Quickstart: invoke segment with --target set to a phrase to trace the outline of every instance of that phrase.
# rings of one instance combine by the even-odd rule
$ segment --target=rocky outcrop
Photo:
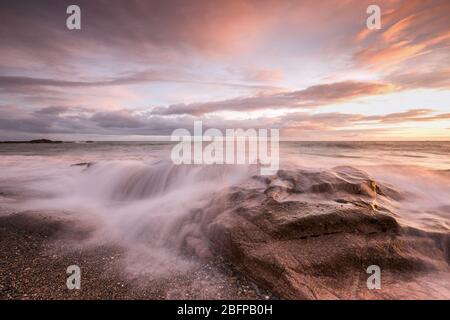
[[[363,172],[344,166],[328,172],[282,171],[270,178],[255,177],[253,183],[233,188],[229,194],[214,200],[213,209],[201,212],[202,228],[212,250],[225,258],[241,272],[261,286],[271,291],[281,298],[292,299],[417,298],[450,298],[449,267],[447,260],[448,250],[448,235],[435,235],[431,238],[426,234],[401,227],[385,205],[391,198],[401,198],[401,194],[386,186],[380,186]],[[368,276],[366,269],[372,265],[380,266],[382,273],[382,289],[368,290],[366,283]]]
[[[72,167],[76,166],[85,167],[86,169],[90,167],[96,163],[94,162],[82,162],[73,164],[69,165]]]

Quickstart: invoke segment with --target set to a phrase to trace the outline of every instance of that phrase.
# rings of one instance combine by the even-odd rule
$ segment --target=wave
[[[128,267],[136,271],[156,274],[167,272],[167,266],[174,268],[185,268],[190,264],[180,252],[185,246],[186,242],[190,242],[192,247],[193,235],[200,234],[201,225],[192,215],[198,210],[203,210],[208,207],[212,198],[225,192],[227,188],[247,180],[258,171],[255,166],[201,165],[175,165],[168,161],[142,162],[144,161],[106,161],[78,163],[74,166],[60,165],[53,163],[47,164],[47,173],[43,175],[42,163],[39,163],[39,171],[42,178],[36,177],[26,180],[26,187],[37,191],[29,200],[14,205],[21,210],[55,210],[76,216],[82,220],[94,225],[95,232],[85,244],[111,241],[116,242],[127,248],[133,262]],[[207,248],[199,244],[195,248],[197,255]]]
[[[9,162],[9,185],[19,184],[32,191],[27,201],[9,204],[23,210],[57,210],[74,215],[95,225],[95,232],[89,240],[93,242],[114,241],[128,248],[133,261],[129,268],[154,273],[165,272],[168,265],[178,268],[188,267],[189,263],[180,252],[187,250],[197,256],[208,256],[210,252],[204,228],[206,220],[210,221],[224,210],[222,201],[235,187],[260,186],[260,193],[269,193],[279,201],[297,200],[310,203],[328,201],[335,204],[352,205],[387,212],[405,225],[427,231],[449,232],[450,228],[448,213],[450,185],[449,176],[430,170],[409,166],[339,166],[328,169],[304,169],[296,168],[282,169],[272,177],[260,177],[256,166],[214,165],[177,165],[165,160],[149,161],[129,160],[106,161],[102,160],[66,163],[70,158],[62,160],[38,161],[29,158],[22,163],[15,158]],[[235,201],[257,201],[249,199]]]
[[[70,190],[76,194],[79,191],[85,192],[86,185],[90,194],[94,193],[101,198],[105,198],[116,201],[126,201],[146,199],[150,199],[170,193],[183,193],[188,192],[190,196],[200,195],[211,192],[238,182],[243,178],[249,175],[251,168],[246,166],[230,166],[214,165],[210,166],[192,165],[175,165],[168,161],[161,160],[148,164],[137,161],[121,161],[101,163],[80,163],[86,167],[75,182],[79,186],[74,186],[77,190]]]

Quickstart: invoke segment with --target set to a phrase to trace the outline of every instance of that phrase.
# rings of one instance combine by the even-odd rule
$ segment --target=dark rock
[[[55,141],[47,139],[34,139],[36,140],[22,141],[0,141],[0,143],[8,143],[12,144],[19,143],[63,143],[63,141]]]
[[[86,166],[84,167],[88,168],[95,164],[94,162],[83,162],[79,163],[76,163],[71,165],[71,167],[74,166]]]
[[[54,141],[47,139],[37,139],[35,140],[30,140],[29,143],[62,143],[62,141]]]
[[[353,172],[347,167],[344,174],[338,175],[328,172],[312,173],[280,171],[271,181],[267,181],[266,189],[242,187],[235,187],[230,194],[215,200],[215,209],[203,214],[204,228],[213,251],[221,255],[254,282],[278,296],[285,299],[370,298],[400,298],[407,292],[410,298],[450,297],[450,284],[441,281],[434,274],[449,276],[448,253],[448,237],[442,238],[438,246],[434,240],[426,235],[413,234],[402,228],[391,213],[384,209],[377,210],[371,204],[374,197],[388,197],[380,191],[384,189],[361,172]],[[382,290],[368,290],[366,283],[368,276],[366,269],[371,265],[378,265],[382,271]],[[331,199],[336,192],[340,203],[323,198],[312,201],[294,198],[297,193],[313,195],[318,192],[328,192]],[[284,185],[272,184],[280,178]],[[343,201],[343,194],[348,196]]]

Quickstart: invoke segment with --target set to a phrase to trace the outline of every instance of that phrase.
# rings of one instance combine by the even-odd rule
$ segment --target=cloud
[[[155,71],[147,70],[123,76],[109,77],[109,79],[89,81],[78,81],[58,79],[41,78],[37,78],[22,76],[0,76],[0,91],[9,92],[12,88],[16,93],[24,92],[29,92],[30,88],[35,91],[40,90],[45,90],[50,91],[47,87],[62,88],[104,87],[111,86],[118,86],[140,84],[156,82],[192,83],[213,86],[218,86],[242,88],[250,88],[263,90],[270,89],[276,89],[273,86],[241,83],[210,81],[201,80],[190,74],[184,74],[171,71]],[[261,80],[268,81],[268,79],[259,79]]]
[[[287,92],[265,94],[249,97],[237,98],[214,102],[171,105],[167,107],[157,107],[152,110],[152,114],[167,115],[188,114],[197,116],[209,113],[221,111],[237,111],[244,112],[274,108],[312,108],[338,102],[345,101],[365,96],[382,94],[393,90],[392,86],[388,84],[367,82],[346,81],[336,83],[315,85],[302,90]]]
[[[437,120],[441,119],[445,119],[446,114],[442,114],[438,116],[428,116],[434,111],[431,109],[414,109],[403,112],[393,113],[377,116],[371,116],[365,117],[365,121],[377,121],[381,123],[398,123],[410,121],[421,121],[423,122]]]
[[[409,70],[406,72],[397,72],[390,75],[387,78],[397,84],[403,89],[422,88],[450,88],[450,68],[442,68],[442,67],[437,70],[429,71]]]
[[[351,127],[355,125],[394,124],[402,124],[410,122],[425,122],[442,121],[450,119],[450,113],[437,113],[432,109],[410,109],[410,110],[403,112],[384,114],[386,115],[367,116],[360,114],[349,114],[336,112],[328,113],[311,114],[305,113],[297,113],[289,114],[280,118],[280,123],[283,123],[283,127],[286,128],[301,130],[329,130],[339,128]]]
[[[86,57],[90,56],[89,52],[108,52],[113,55],[132,57],[136,59],[146,58],[171,59],[182,52],[196,51],[214,55],[225,51],[238,49],[260,34],[264,32],[264,27],[270,19],[269,13],[277,9],[276,1],[269,0],[253,1],[241,1],[233,0],[220,2],[204,0],[191,1],[188,6],[183,0],[159,1],[129,0],[125,6],[120,0],[97,1],[81,0],[77,1],[82,13],[82,28],[80,32],[71,32],[65,28],[66,8],[73,2],[66,0],[43,0],[36,2],[6,0],[1,2],[0,19],[9,30],[14,30],[14,35],[2,27],[0,31],[2,41],[1,50],[11,46],[26,53],[33,49],[37,59],[42,59],[47,62],[64,60],[81,54]],[[83,48],[86,52],[82,53],[78,48]],[[245,38],[246,42],[240,41]]]
[[[100,127],[107,128],[136,128],[143,127],[145,123],[138,118],[134,116],[129,112],[125,110],[119,110],[121,111],[109,112],[99,112],[94,114],[89,120],[96,122]]]
[[[412,122],[424,122],[441,121],[450,119],[450,113],[437,113],[431,109],[413,109],[405,112],[374,116],[367,116],[360,114],[349,114],[336,112],[312,114],[305,112],[295,112],[277,117],[261,117],[245,121],[233,120],[225,120],[218,116],[212,116],[200,119],[192,116],[165,116],[153,115],[143,112],[132,112],[125,110],[119,110],[108,112],[97,112],[82,108],[70,108],[53,106],[30,112],[17,107],[4,106],[0,107],[0,131],[18,132],[21,136],[25,133],[36,134],[82,134],[111,135],[117,136],[124,135],[141,135],[145,136],[156,135],[168,136],[176,129],[181,128],[192,129],[194,120],[202,120],[204,128],[217,128],[221,130],[228,128],[280,128],[282,133],[295,132],[314,132],[318,133],[332,132],[338,130],[350,130],[356,125],[366,125],[370,131],[370,126],[383,123],[394,124]]]
[[[395,68],[397,71],[402,63],[411,63],[412,58],[416,60],[424,56],[430,61],[434,61],[438,65],[442,62],[447,61],[450,57],[448,50],[450,43],[450,20],[448,16],[450,9],[450,3],[446,0],[413,0],[403,2],[382,12],[382,30],[369,31],[366,27],[356,35],[356,42],[364,46],[354,54],[354,59],[359,66],[369,67],[379,70]]]
[[[141,73],[130,76],[122,77],[99,81],[75,81],[29,77],[21,76],[0,76],[0,88],[17,87],[85,87],[108,86],[123,85],[155,81],[162,81],[168,78],[159,75],[147,73],[143,74]]]
[[[51,107],[46,107],[35,111],[34,114],[38,115],[51,116],[57,116],[65,112],[69,111],[74,108],[70,108],[65,106],[49,106]]]

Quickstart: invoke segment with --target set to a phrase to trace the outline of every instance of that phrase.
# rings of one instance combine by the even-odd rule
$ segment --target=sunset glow
[[[192,1],[187,7],[184,1],[157,2],[151,1],[135,1],[124,7],[117,1],[78,1],[82,11],[82,30],[67,30],[65,24],[67,1],[30,3],[3,0],[0,12],[0,102],[0,140],[25,139],[44,136],[66,140],[89,139],[122,140],[149,139],[153,136],[168,136],[177,127],[192,127],[193,121],[200,119],[209,127],[275,127],[280,128],[283,139],[317,140],[446,140],[450,138],[450,3],[445,0],[382,1],[382,29],[369,31],[366,26],[366,9],[370,1],[349,0],[345,1],[245,1],[233,0],[219,3],[212,1]]]

